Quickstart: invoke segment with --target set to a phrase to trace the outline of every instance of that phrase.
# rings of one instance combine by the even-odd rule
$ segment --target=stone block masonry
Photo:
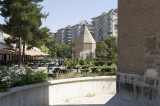
[[[140,102],[144,104],[144,106],[160,106],[160,102],[158,101],[160,98],[160,83],[159,85],[160,79],[160,0],[119,0],[118,9],[119,14],[118,33],[118,64],[117,87],[117,91],[120,96],[126,99],[133,100],[133,99]]]

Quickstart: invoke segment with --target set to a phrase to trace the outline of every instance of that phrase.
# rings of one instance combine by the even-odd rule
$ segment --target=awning
[[[2,49],[0,50],[0,54],[17,54],[17,52],[15,50],[6,48],[7,49]]]
[[[38,56],[45,56],[49,55],[49,54],[38,51],[26,50],[25,53],[25,55]]]

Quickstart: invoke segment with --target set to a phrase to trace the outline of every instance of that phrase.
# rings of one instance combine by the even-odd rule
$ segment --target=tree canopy
[[[57,57],[61,57],[64,58],[62,57],[71,58],[71,53],[72,49],[70,45],[68,44],[58,44],[56,40],[51,40],[45,39],[45,43],[41,48],[42,52],[46,47],[48,50],[48,52],[52,58]]]
[[[117,42],[116,37],[112,36],[106,36],[106,39],[104,41],[107,45],[108,47],[107,52],[108,50],[108,54],[107,58],[108,60],[116,62],[117,61],[116,50],[117,46]]]
[[[115,63],[116,63],[117,59],[116,53],[117,43],[116,37],[112,36],[106,36],[106,39],[103,41],[97,41],[96,44],[96,57],[106,58],[107,61],[111,61]]]
[[[45,18],[49,15],[41,12],[42,8],[43,8],[39,3],[43,1],[44,0],[0,0],[0,14],[3,18],[4,17],[5,24],[1,25],[3,31],[9,34],[13,37],[17,37],[19,40],[19,66],[21,62],[21,43],[22,41],[24,45],[23,49],[25,46],[25,44],[27,44],[31,46],[36,46],[42,44],[42,39],[43,39],[49,35],[49,29],[45,27],[46,28],[40,28],[40,27],[42,24],[41,19]]]
[[[96,57],[106,57],[108,54],[108,50],[107,52],[108,47],[106,43],[103,41],[97,41],[96,44]]]

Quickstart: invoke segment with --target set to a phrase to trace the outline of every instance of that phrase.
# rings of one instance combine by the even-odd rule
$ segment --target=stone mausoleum
[[[86,58],[91,55],[94,57],[95,55],[96,46],[96,42],[92,36],[86,25],[82,26],[84,27],[84,29],[80,34],[80,36],[78,36],[75,42],[75,48],[74,46],[75,50],[75,56],[77,57],[81,57]]]
[[[119,29],[118,36],[118,62],[117,85],[117,94],[121,97],[127,100],[134,100],[143,104],[143,106],[160,106],[160,0],[118,0],[118,6],[119,18],[118,31]]]

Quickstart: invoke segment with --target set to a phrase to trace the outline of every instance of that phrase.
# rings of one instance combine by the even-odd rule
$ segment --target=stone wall
[[[118,92],[123,98],[128,99],[128,98],[138,100],[143,103],[149,106],[153,105],[158,106],[160,105],[160,103],[157,101],[160,97],[160,87],[159,83],[160,77],[160,10],[159,5],[160,7],[160,1],[158,0],[119,0],[118,9],[119,14],[118,39],[118,67],[117,86],[117,90]]]
[[[80,52],[87,50],[92,50],[90,51],[95,52],[96,46],[96,44],[87,43],[89,44],[85,43],[83,44],[75,44],[75,56],[79,57],[80,56]]]

